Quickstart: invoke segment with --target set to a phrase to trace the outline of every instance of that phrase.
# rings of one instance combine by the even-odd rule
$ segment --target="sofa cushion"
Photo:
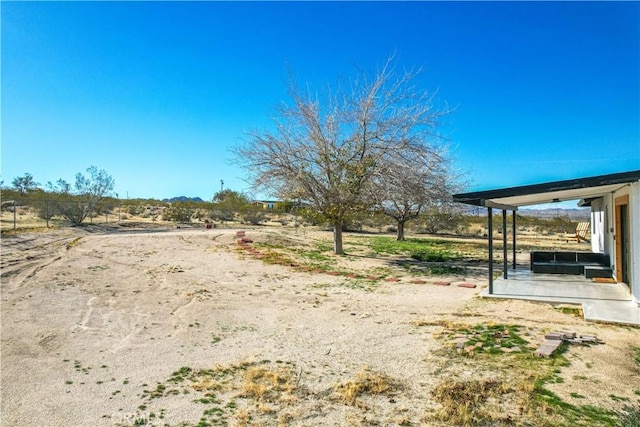
[[[557,262],[568,263],[576,263],[577,261],[577,257],[576,252],[556,252],[555,254],[556,258],[555,258]]]
[[[582,264],[591,265],[597,265],[610,266],[610,259],[607,255],[600,253],[578,252],[577,255],[577,261]]]
[[[531,254],[531,258],[532,262],[546,262],[555,261],[555,253],[550,251],[532,251]]]

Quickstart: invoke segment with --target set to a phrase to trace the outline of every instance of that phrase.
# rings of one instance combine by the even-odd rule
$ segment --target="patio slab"
[[[517,299],[546,302],[550,303],[577,304],[582,305],[585,320],[590,321],[627,324],[640,326],[640,309],[636,303],[632,301],[628,288],[624,284],[612,283],[596,283],[579,275],[534,274],[528,269],[508,270],[508,280],[501,276],[493,281],[493,294],[490,295],[488,287],[481,292],[481,296],[492,298]]]

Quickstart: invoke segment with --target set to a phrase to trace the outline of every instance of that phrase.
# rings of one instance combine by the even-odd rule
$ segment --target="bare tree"
[[[348,85],[340,85],[315,94],[310,91],[302,91],[292,82],[289,88],[291,103],[281,106],[274,119],[275,131],[254,132],[247,143],[234,149],[239,164],[246,167],[255,188],[288,200],[301,200],[332,224],[334,232],[334,253],[343,255],[342,228],[349,215],[369,209],[374,202],[369,195],[374,178],[384,165],[384,159],[392,153],[405,153],[421,147],[438,126],[438,119],[449,111],[445,108],[439,109],[434,104],[433,95],[414,86],[417,71],[399,73],[394,69],[395,61],[391,56],[374,76],[361,72]]]
[[[99,170],[94,166],[87,168],[88,177],[81,173],[76,174],[74,187],[63,179],[59,179],[56,184],[48,183],[49,187],[58,212],[73,224],[81,224],[88,215],[94,211],[99,201],[113,190],[115,183],[112,177],[104,170]]]
[[[459,177],[454,173],[451,161],[448,157],[446,147],[435,143],[425,144],[403,153],[392,153],[386,157],[380,172],[375,178],[371,196],[378,204],[384,214],[396,220],[397,224],[397,241],[405,240],[405,223],[417,218],[425,207],[444,202],[449,199],[459,185]]]
[[[37,188],[40,184],[35,181],[30,173],[25,173],[23,177],[17,177],[13,179],[12,184],[16,191],[19,191],[21,196]]]

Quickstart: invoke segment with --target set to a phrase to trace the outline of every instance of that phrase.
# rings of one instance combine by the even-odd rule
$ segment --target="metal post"
[[[16,202],[14,199],[13,204],[13,208],[14,226],[14,232],[17,228],[17,226],[16,221],[17,223],[16,213],[17,209]]]
[[[493,232],[492,215],[493,215],[492,208],[488,206],[488,239],[489,261],[489,295],[493,294],[493,235],[492,237]]]
[[[513,214],[513,268],[515,271],[517,267],[516,264],[516,243],[517,225],[516,216],[516,212],[514,209]]]
[[[507,229],[507,212],[504,208],[502,211],[502,217],[503,249],[503,276],[506,280],[508,277],[508,252]]]

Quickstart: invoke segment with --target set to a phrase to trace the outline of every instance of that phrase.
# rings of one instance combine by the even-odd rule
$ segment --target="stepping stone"
[[[385,278],[385,281],[388,282],[399,282],[402,280],[398,278],[388,277],[390,278]]]
[[[562,343],[562,340],[552,339],[553,340],[546,339],[540,347],[535,351],[534,355],[541,357],[549,357],[559,348]]]
[[[377,280],[381,277],[371,275],[367,275],[366,278],[366,279],[371,280]]]
[[[426,284],[427,282],[427,281],[419,279],[413,279],[415,280],[411,280],[410,283],[415,284]]]
[[[553,333],[549,333],[544,335],[545,340],[562,340],[564,339],[564,335],[560,333],[555,332]]]
[[[451,282],[443,281],[437,281],[433,282],[434,285],[443,286],[448,286],[452,283]]]
[[[468,283],[462,283],[458,284],[458,287],[469,288],[474,288],[478,287],[474,284]]]
[[[330,271],[326,273],[326,274],[334,276],[340,276],[341,274],[340,272],[334,271]]]

